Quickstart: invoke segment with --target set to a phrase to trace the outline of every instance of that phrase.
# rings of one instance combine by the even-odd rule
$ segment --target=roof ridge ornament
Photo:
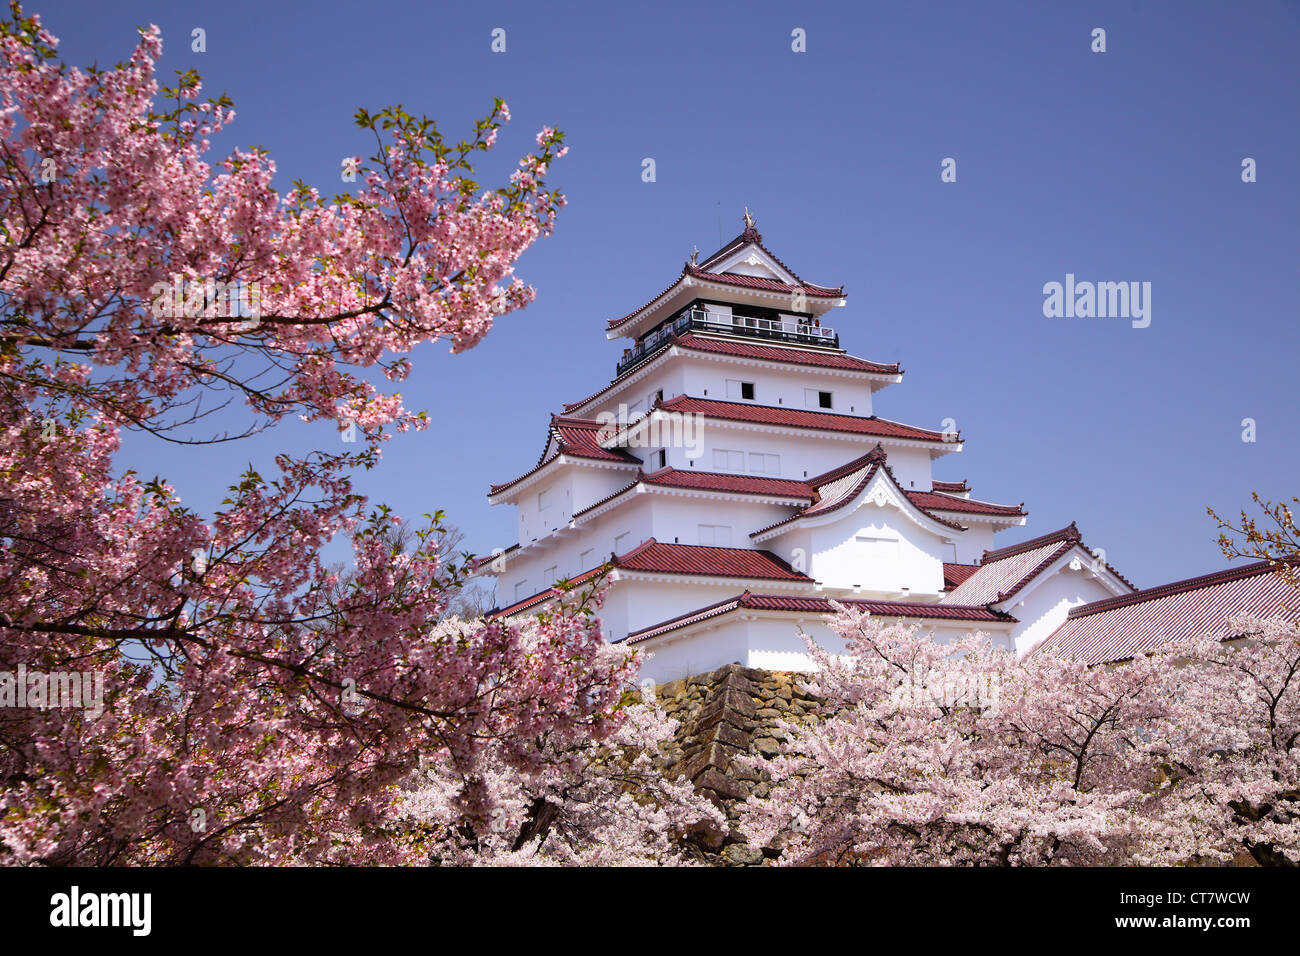
[[[756,228],[756,223],[749,211],[747,205],[744,208],[744,229],[741,235],[743,240],[761,243],[761,236]]]

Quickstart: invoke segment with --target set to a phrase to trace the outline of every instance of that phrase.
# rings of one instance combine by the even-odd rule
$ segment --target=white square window
[[[731,526],[699,524],[699,544],[704,545],[726,547],[731,547]]]
[[[743,471],[745,466],[745,457],[743,452],[735,450],[719,449],[714,449],[713,456],[714,468],[723,471]]]
[[[727,380],[726,384],[727,392],[727,398],[731,400],[753,401],[756,395],[755,388],[755,383],[738,380]]]
[[[625,544],[631,532],[624,532],[615,536],[614,541],[614,552],[617,556],[622,553]]]
[[[587,549],[579,554],[578,569],[579,573],[592,569],[592,560],[594,549]]]
[[[551,505],[552,493],[552,489],[548,488],[538,492],[538,511],[547,510]]]
[[[780,475],[780,455],[749,453],[749,469],[750,473]]]
[[[549,585],[554,584],[558,579],[557,571],[559,566],[549,566],[543,573],[543,580],[544,584]]]
[[[515,600],[518,601],[529,595],[528,584],[526,579],[516,583],[514,590]]]
[[[833,408],[833,392],[809,388],[805,388],[805,403],[807,408],[812,409],[816,409],[829,410]]]

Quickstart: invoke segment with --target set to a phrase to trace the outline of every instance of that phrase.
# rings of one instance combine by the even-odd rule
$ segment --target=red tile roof
[[[1081,535],[1075,522],[1062,529],[998,549],[984,550],[980,564],[985,565],[1028,552],[1038,550],[1047,545],[1070,543],[1082,543]]]
[[[843,287],[825,287],[806,282],[762,244],[761,236],[754,228],[747,228],[741,234],[708,257],[698,267],[687,263],[678,277],[670,286],[637,309],[620,318],[609,320],[607,328],[611,330],[621,325],[645,310],[674,289],[682,279],[687,276],[739,286],[773,290],[793,294],[802,290],[805,295],[815,297],[843,297]],[[797,281],[799,285],[791,285],[774,280],[728,273],[714,273],[706,271],[708,267],[720,261],[732,252],[749,242],[760,248]]]
[[[696,351],[732,355],[785,363],[884,374],[900,374],[902,370],[899,362],[889,364],[873,362],[840,352],[819,351],[799,348],[703,337],[693,333],[688,333],[673,341],[678,347]]]
[[[955,588],[976,572],[981,567],[977,564],[965,564],[944,562],[943,571],[945,588]]]
[[[596,420],[568,417],[552,416],[552,430],[558,440],[560,453],[571,456],[601,460],[640,463],[639,459],[620,449],[607,449],[601,446],[601,440],[608,437],[609,432],[607,424]]]
[[[877,363],[841,352],[807,349],[786,345],[770,345],[759,342],[704,337],[690,332],[665,342],[662,354],[666,354],[669,346],[710,354],[722,354],[788,364],[876,374],[903,374],[900,363]],[[609,384],[581,400],[563,405],[566,412],[574,412],[616,387],[629,375],[646,368],[646,363],[642,363],[615,379]]]
[[[932,442],[946,444],[943,433],[895,422],[877,417],[863,417],[774,406],[766,406],[693,397],[682,395],[662,403],[660,407],[667,411],[701,414],[712,418],[794,428],[859,434],[876,437]]]
[[[505,483],[490,486],[489,496],[496,495],[529,477],[560,455],[571,457],[641,466],[641,460],[621,449],[605,449],[599,444],[607,425],[597,420],[558,416],[552,415],[548,440],[536,466],[528,472]],[[556,452],[548,457],[547,453],[551,448],[551,438],[556,442]]]
[[[681,470],[669,467],[650,473],[641,473],[629,484],[600,500],[574,513],[575,518],[604,505],[632,491],[643,483],[649,485],[755,495],[803,499],[811,500],[815,495],[810,486],[801,481],[744,475]]]
[[[509,616],[545,602],[563,593],[560,588],[552,586],[503,608],[488,612],[488,617]],[[577,586],[589,582],[604,570],[604,565],[584,572],[569,580],[570,585]]]
[[[812,499],[813,489],[804,481],[757,476],[684,470],[679,470],[670,467],[645,475],[643,479],[646,483],[667,487],[675,487],[769,496]]]
[[[515,543],[495,554],[490,554],[474,558],[470,566],[471,570],[476,570],[492,562],[499,557],[503,557],[511,553],[520,548],[520,543]]]
[[[843,287],[835,288],[819,286],[804,282],[798,285],[788,284],[780,280],[764,277],[732,273],[715,273],[696,268],[687,267],[683,273],[698,279],[737,286],[787,293],[804,292],[807,296],[831,298],[843,297]]]
[[[792,569],[788,563],[769,551],[753,549],[661,543],[652,537],[635,549],[615,558],[613,564],[617,568],[631,571],[810,582],[811,578]]]
[[[920,508],[951,511],[994,516],[1022,517],[1027,514],[1023,509],[1023,502],[1018,505],[1002,505],[935,492],[908,491],[908,496]]]
[[[1066,528],[1004,548],[984,552],[978,572],[970,576],[946,596],[945,600],[966,604],[995,604],[1008,600],[1076,546],[1088,551],[1075,524],[1071,523]],[[1135,587],[1109,565],[1104,565],[1108,571],[1131,588]]]
[[[629,634],[624,640],[632,645],[687,626],[740,609],[816,614],[834,614],[830,598],[755,594],[747,591],[740,595],[676,617]],[[1010,615],[981,606],[963,606],[912,602],[851,599],[836,599],[840,604],[865,610],[874,615],[893,617],[980,622],[1014,623],[1016,619]]]
[[[873,451],[810,481],[665,468],[652,473],[640,473],[630,483],[602,499],[574,513],[575,518],[632,492],[641,484],[657,486],[798,499],[808,502],[795,517],[822,512],[847,503],[852,497],[842,497],[870,475],[860,474],[856,480],[839,489],[820,490],[818,486],[828,486],[839,478],[863,471],[875,461]],[[935,520],[953,527],[961,527],[946,519],[930,514],[931,509],[997,516],[1024,516],[1022,508],[999,505],[925,492],[908,491],[900,487],[900,491],[919,509]]]
[[[804,517],[832,512],[854,501],[882,468],[897,490],[911,501],[911,495],[899,485],[887,463],[887,455],[879,442],[872,451],[809,481],[815,493],[814,503],[800,509],[790,516],[752,533],[752,539]],[[958,530],[966,530],[963,526],[932,513],[924,507],[913,502],[914,506],[931,520]]]
[[[977,572],[969,576],[946,596],[955,603],[973,604],[994,604],[1010,598],[1065,554],[1081,543],[1081,537],[1073,524],[1065,529],[1013,546],[993,552],[986,552]]]
[[[651,537],[639,546],[596,567],[583,572],[570,579],[570,584],[580,584],[592,579],[606,567],[646,573],[656,573],[812,583],[812,579],[792,569],[790,565],[771,552],[753,549],[687,545],[662,543]],[[491,612],[491,617],[513,614],[544,602],[562,593],[558,588],[549,587],[504,608]]]
[[[1124,660],[1153,651],[1168,643],[1209,633],[1224,638],[1235,636],[1227,621],[1234,616],[1280,616],[1300,621],[1300,594],[1273,571],[1275,565],[1262,561],[1076,607],[1070,611],[1066,621],[1034,650],[1081,658],[1091,664]]]
[[[932,481],[932,490],[936,492],[954,494],[962,494],[969,493],[970,489],[965,479],[956,482]]]
[[[763,244],[762,237],[755,227],[747,226],[741,233],[699,263],[698,268],[706,270],[724,259],[737,249],[751,243],[760,249],[799,283],[808,284],[796,273],[769,249]],[[841,286],[838,291],[843,291]]]

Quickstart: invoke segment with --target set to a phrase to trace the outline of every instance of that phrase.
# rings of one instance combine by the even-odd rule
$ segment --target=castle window
[[[655,459],[657,462],[660,469],[667,467],[666,450],[660,449],[655,455]]]
[[[552,489],[548,488],[538,492],[538,511],[549,509],[551,503]]]
[[[755,398],[755,384],[752,382],[746,382],[738,380],[727,380],[727,398],[733,400],[740,400],[753,401]]]
[[[759,474],[780,474],[780,455],[749,453],[749,472]]]
[[[831,392],[814,389],[805,389],[806,407],[813,408],[829,409],[833,407],[833,397]]]
[[[715,469],[731,471],[744,471],[745,457],[742,451],[719,449],[714,449],[713,458]]]
[[[699,524],[699,544],[704,545],[726,547],[731,547],[731,526]]]

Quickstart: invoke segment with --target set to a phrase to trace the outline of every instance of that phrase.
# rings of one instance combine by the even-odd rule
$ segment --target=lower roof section
[[[604,569],[651,574],[724,578],[759,581],[773,581],[812,586],[813,580],[770,551],[755,549],[657,542],[653,537],[622,555],[612,555],[606,563],[578,574],[567,583],[573,585],[588,582]],[[559,588],[552,586],[503,608],[491,612],[492,616],[509,616],[539,605],[562,593]]]
[[[1206,634],[1226,638],[1237,636],[1229,621],[1236,616],[1265,617],[1278,616],[1300,621],[1300,594],[1279,575],[1275,564],[1264,561],[1172,583],[1129,594],[1081,605],[1071,610],[1065,622],[1032,653],[1050,653],[1079,658],[1093,664],[1126,660],[1157,650],[1170,643]]]
[[[740,610],[765,611],[823,615],[836,613],[832,602],[867,611],[872,614],[894,618],[982,623],[1017,623],[1017,619],[1006,613],[981,606],[876,600],[846,599],[789,595],[756,594],[746,591],[739,595],[631,633],[624,639],[624,643],[635,644]]]
[[[803,430],[836,432],[904,441],[922,442],[936,446],[945,452],[959,450],[961,443],[960,433],[947,433],[913,426],[874,416],[858,416],[793,408],[786,406],[772,406],[680,395],[661,403],[658,407],[666,412],[695,414],[719,420]]]
[[[1086,554],[1093,569],[1113,576],[1117,590],[1137,591],[1131,583],[1085,546],[1077,526],[1073,523],[1058,531],[1003,548],[984,552],[978,567],[973,573],[965,574],[945,599],[958,604],[997,604],[1009,600],[1065,556],[1077,548],[1081,550],[1076,554]]]

